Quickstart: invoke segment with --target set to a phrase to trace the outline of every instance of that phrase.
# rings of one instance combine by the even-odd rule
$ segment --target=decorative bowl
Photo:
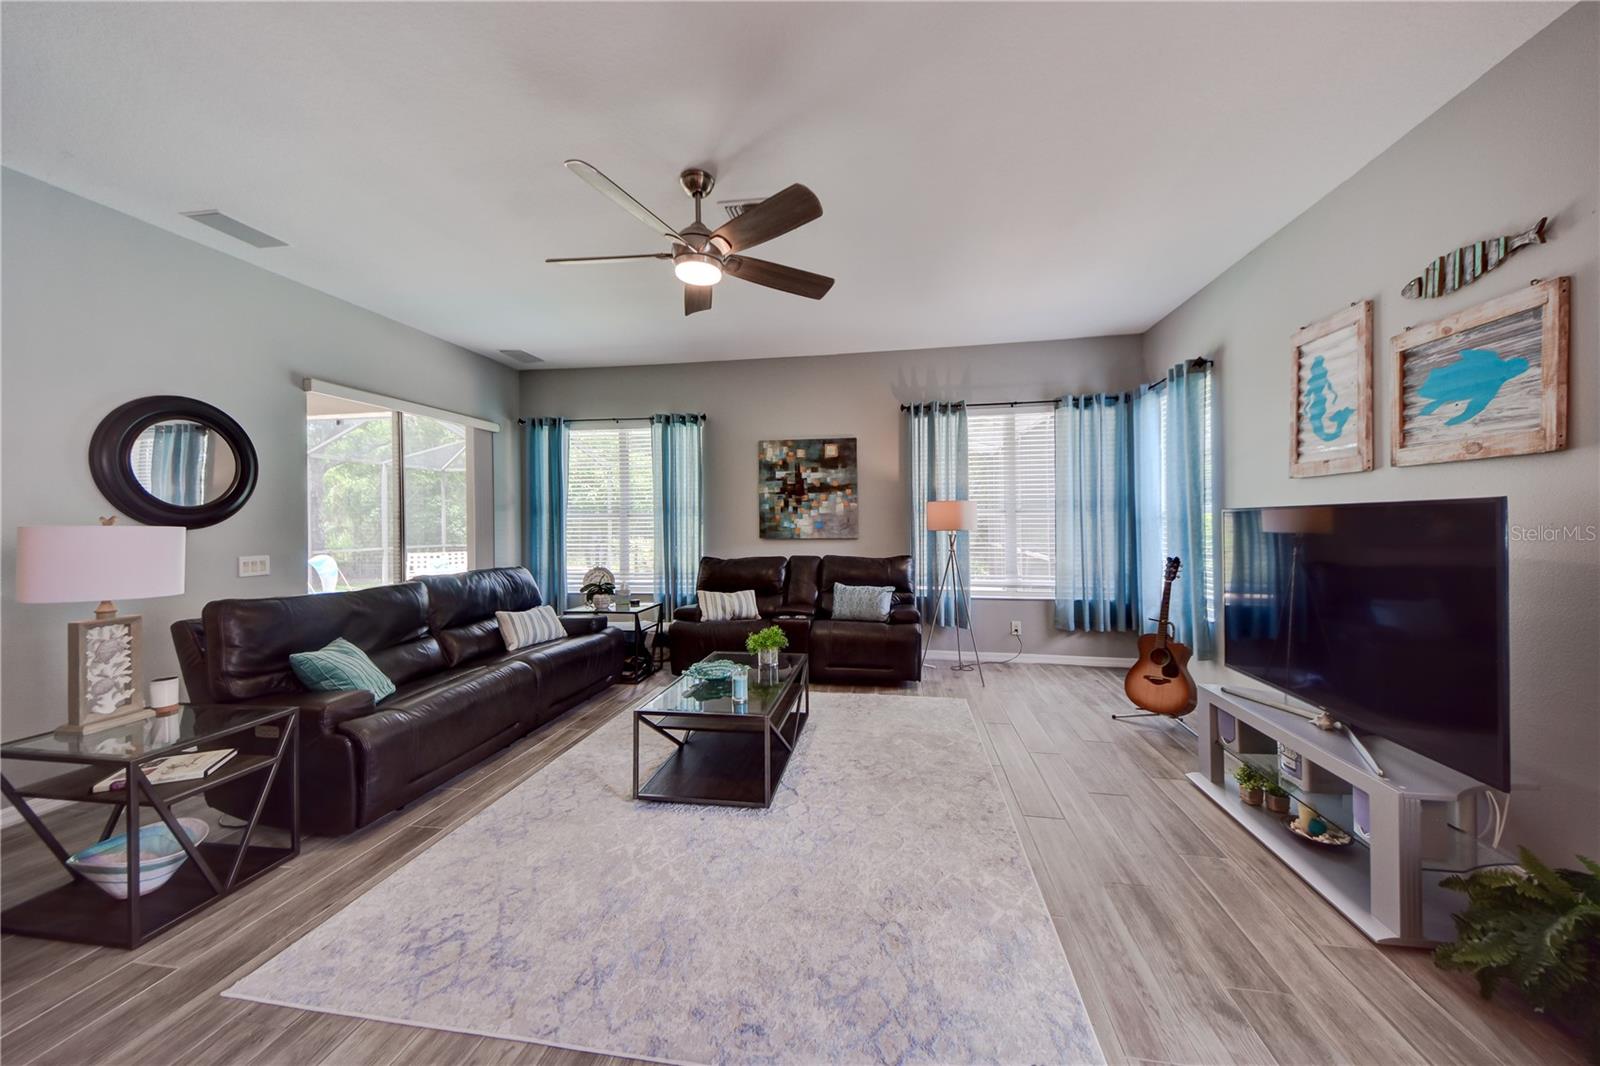
[[[79,851],[67,860],[68,866],[113,898],[126,900],[128,893],[126,856],[127,834],[120,834]],[[140,855],[139,894],[144,895],[163,886],[187,860],[187,854],[164,823],[152,823],[141,828],[139,836]],[[180,818],[179,823],[194,844],[198,845],[209,833],[209,824],[197,818]]]
[[[736,672],[750,669],[747,665],[728,660],[700,661],[685,668],[684,673],[690,677],[700,681],[727,680]]]

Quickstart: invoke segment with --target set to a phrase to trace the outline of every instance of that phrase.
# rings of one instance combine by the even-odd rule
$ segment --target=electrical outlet
[[[1010,625],[1010,634],[1020,639],[1022,635],[1022,624],[1020,620],[1011,620]]]
[[[270,576],[270,556],[266,555],[238,556],[238,576],[242,578]]]

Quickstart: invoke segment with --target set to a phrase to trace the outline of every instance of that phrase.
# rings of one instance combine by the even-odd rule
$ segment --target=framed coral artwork
[[[127,719],[134,712],[143,708],[141,617],[136,615],[114,616],[107,618],[69,623],[70,661],[69,721],[63,732],[84,732]]]
[[[1298,330],[1292,339],[1292,362],[1296,373],[1290,444],[1290,477],[1300,478],[1371,470],[1373,465],[1372,394],[1372,340],[1373,306],[1370,300],[1351,304],[1347,309]]]
[[[1390,405],[1392,463],[1403,466],[1546,452],[1564,448],[1566,441],[1570,277],[1547,280],[1397,335],[1392,340],[1393,364]]]

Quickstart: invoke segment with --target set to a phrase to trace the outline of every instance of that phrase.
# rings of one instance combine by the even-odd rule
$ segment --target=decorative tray
[[[1343,847],[1351,844],[1353,837],[1333,825],[1328,825],[1324,833],[1319,836],[1312,836],[1302,830],[1296,823],[1296,819],[1291,816],[1283,820],[1285,827],[1294,835],[1303,840],[1320,846],[1331,847]]]

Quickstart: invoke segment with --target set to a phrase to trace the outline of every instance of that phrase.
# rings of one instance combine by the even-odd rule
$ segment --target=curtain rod
[[[1058,401],[1052,400],[1030,400],[1028,401],[999,401],[963,404],[966,408],[1017,407],[1024,406],[1053,405]],[[1213,365],[1213,360],[1202,357],[1198,357],[1188,362],[1189,369],[1197,371],[1202,370]],[[900,411],[907,411],[912,408],[913,404],[900,404]],[[1148,383],[1148,387],[1154,387],[1165,383],[1165,378],[1159,381]]]
[[[650,422],[654,416],[636,416],[624,417],[598,417],[561,419],[568,423],[581,423],[604,422],[620,423],[625,422]],[[527,418],[517,418],[517,425],[527,425]],[[708,415],[699,412],[695,417],[704,420],[708,420]]]

